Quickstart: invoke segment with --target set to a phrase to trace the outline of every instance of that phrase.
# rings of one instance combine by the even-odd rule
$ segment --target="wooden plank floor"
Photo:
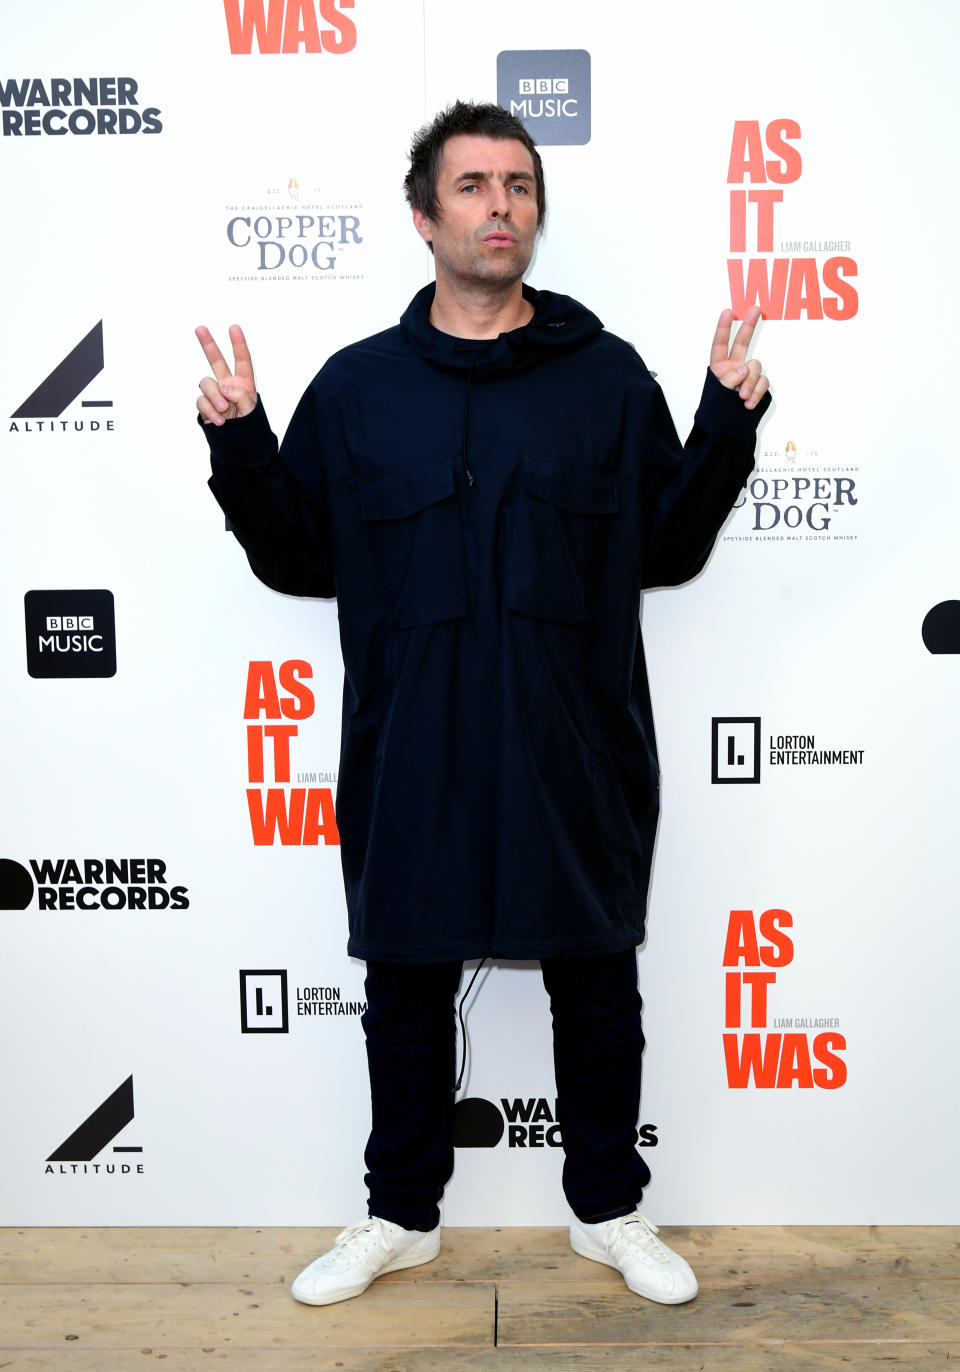
[[[696,1301],[681,1307],[661,1307],[630,1294],[617,1273],[573,1255],[563,1229],[448,1229],[440,1257],[430,1265],[382,1277],[359,1299],[321,1308],[302,1307],[288,1295],[291,1278],[332,1241],[333,1229],[0,1229],[0,1371],[128,1372],[156,1363],[173,1372],[223,1366],[236,1372],[395,1372],[473,1369],[521,1370],[646,1368],[711,1372],[791,1372],[795,1369],[932,1368],[960,1358],[960,1227],[847,1228],[823,1227],[693,1228],[664,1231],[664,1237],[693,1262],[702,1290]]]

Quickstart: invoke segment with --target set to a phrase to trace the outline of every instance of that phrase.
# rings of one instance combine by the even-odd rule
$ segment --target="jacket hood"
[[[603,325],[596,315],[571,297],[547,291],[538,291],[527,285],[522,286],[523,297],[534,306],[534,316],[528,324],[489,340],[461,339],[441,332],[429,322],[429,313],[435,294],[435,283],[431,283],[415,296],[400,319],[401,329],[410,346],[426,360],[439,367],[455,369],[475,369],[477,373],[491,374],[527,368],[550,356],[578,348],[602,331]]]

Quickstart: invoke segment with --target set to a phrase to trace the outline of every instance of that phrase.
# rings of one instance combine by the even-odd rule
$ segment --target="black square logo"
[[[591,140],[591,55],[585,50],[507,50],[499,53],[497,60],[498,103],[519,119],[538,145],[583,145]]]
[[[113,594],[108,589],[86,590],[36,590],[25,593],[25,614],[27,669],[30,676],[37,679],[111,677],[116,674],[116,638]]]
[[[265,970],[240,970],[241,1032],[246,1033],[289,1033],[287,982],[287,971],[279,969]]]
[[[761,717],[712,717],[712,748],[711,783],[716,784],[758,784],[760,780]]]

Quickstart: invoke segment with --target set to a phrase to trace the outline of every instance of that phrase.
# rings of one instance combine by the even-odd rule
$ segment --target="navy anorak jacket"
[[[421,962],[490,956],[529,958],[608,953],[642,942],[650,870],[659,810],[659,771],[639,621],[641,590],[685,581],[700,570],[753,464],[756,426],[770,399],[750,411],[709,372],[690,438],[681,446],[660,389],[632,346],[605,331],[596,316],[569,297],[523,288],[536,313],[528,325],[488,341],[457,340],[429,324],[433,285],[417,294],[398,325],[331,356],[300,401],[279,450],[262,408],[222,426],[203,426],[212,451],[212,489],[259,579],[284,594],[337,598],[345,675],[337,813],[350,931],[348,953],[369,960]]]

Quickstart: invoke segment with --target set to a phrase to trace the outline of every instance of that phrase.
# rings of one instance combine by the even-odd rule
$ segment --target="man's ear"
[[[432,221],[418,209],[414,207],[412,214],[414,225],[417,231],[426,243],[432,243]]]

